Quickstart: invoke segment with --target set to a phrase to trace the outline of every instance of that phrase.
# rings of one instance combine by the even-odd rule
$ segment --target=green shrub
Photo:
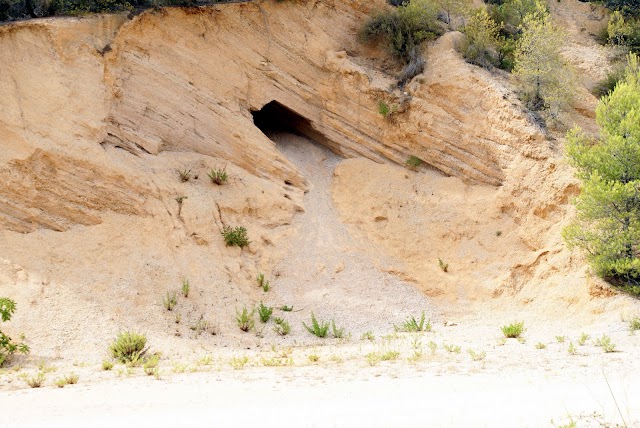
[[[326,337],[330,326],[330,322],[319,322],[316,318],[313,312],[311,314],[311,326],[308,326],[306,323],[302,322],[303,325],[308,332],[318,337],[322,338]]]
[[[279,309],[285,312],[289,312],[293,311],[293,306],[284,305]]]
[[[255,313],[255,308],[250,313],[245,306],[241,312],[236,309],[236,321],[238,326],[242,331],[247,332],[253,328],[255,324],[253,317]]]
[[[599,98],[609,94],[610,92],[614,90],[619,81],[621,81],[624,77],[625,72],[625,68],[624,64],[618,64],[613,66],[610,72],[608,72],[605,78],[597,82],[595,86],[591,91],[593,95]]]
[[[332,320],[331,323],[332,334],[334,338],[339,338],[337,339],[343,338],[344,334],[344,328],[337,328],[334,320]]]
[[[268,307],[266,306],[261,302],[258,308],[258,312],[259,318],[262,323],[267,323],[269,320],[273,312],[273,308],[272,307]]]
[[[282,336],[285,336],[290,333],[291,327],[290,329],[290,324],[285,320],[281,318],[276,317],[275,316],[274,321],[276,325],[274,327],[274,331],[278,334]]]
[[[406,164],[409,168],[414,169],[418,168],[419,166],[423,164],[423,160],[413,155],[410,155],[406,162]]]
[[[163,299],[163,304],[166,310],[171,311],[174,309],[177,304],[177,296],[175,292],[171,293],[167,290],[166,295]]]
[[[501,328],[503,333],[506,338],[519,338],[523,334],[524,330],[524,322],[515,322]]]
[[[250,243],[247,236],[247,232],[246,228],[240,226],[238,227],[232,228],[229,226],[225,226],[221,232],[222,237],[223,236],[226,246],[237,246],[241,248],[249,245]]]
[[[191,176],[191,170],[183,169],[184,170],[179,170],[177,171],[181,182],[187,182],[190,180]]]
[[[32,388],[39,388],[44,384],[45,378],[45,373],[41,371],[34,376],[28,377],[30,376],[25,376],[24,379],[27,384]]]
[[[499,27],[493,19],[489,15],[485,9],[480,9],[469,21],[465,27],[466,39],[462,46],[462,53],[467,62],[486,68],[490,68],[500,64],[499,55],[500,48]]]
[[[17,352],[25,355],[29,353],[29,347],[25,344],[16,342],[10,337],[0,330],[0,368],[9,357]],[[16,303],[8,298],[0,297],[0,320],[3,322],[9,321],[16,310]]]
[[[79,378],[75,373],[72,373],[68,375],[63,377],[56,380],[55,384],[58,388],[62,388],[67,385],[70,385],[75,384],[78,382]]]
[[[270,282],[268,281],[263,273],[259,273],[257,277],[258,286],[262,288],[264,292],[268,292],[270,289]]]
[[[102,363],[102,370],[107,371],[113,370],[114,364],[112,361],[108,360],[103,360]]]
[[[147,339],[145,335],[127,331],[118,334],[117,338],[112,343],[109,348],[111,355],[114,359],[123,363],[135,363],[140,362],[140,360],[149,349],[145,347],[146,345]]]
[[[185,298],[188,298],[190,291],[190,286],[189,282],[187,278],[184,278],[182,282],[182,293]]]
[[[609,336],[603,334],[603,336],[595,341],[595,345],[602,348],[605,352],[605,353],[609,353],[616,352],[615,350],[616,346],[615,344],[611,342],[611,340]]]
[[[430,321],[424,321],[426,320],[424,311],[421,315],[419,322],[414,316],[411,316],[405,320],[401,326],[395,326],[396,331],[413,332],[431,331],[432,327]]]
[[[222,185],[226,183],[228,180],[228,175],[226,171],[226,167],[222,169],[211,169],[208,174],[208,176],[214,184],[218,185]]]

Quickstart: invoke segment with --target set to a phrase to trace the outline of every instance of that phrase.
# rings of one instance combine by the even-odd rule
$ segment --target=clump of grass
[[[107,371],[113,370],[114,364],[112,361],[108,360],[103,360],[102,363],[102,367],[101,365],[102,370]]]
[[[289,312],[293,311],[293,306],[290,306],[284,305],[279,309],[285,312]]]
[[[338,339],[343,338],[344,334],[344,328],[337,328],[334,320],[331,320],[331,329],[333,337]]]
[[[394,326],[396,331],[413,332],[421,332],[423,331],[430,332],[432,328],[430,321],[425,321],[425,314],[423,311],[421,315],[419,322],[413,315],[406,319],[401,326]]]
[[[182,293],[185,298],[188,298],[190,291],[190,287],[189,280],[186,278],[184,278],[182,282]]]
[[[633,332],[640,330],[640,316],[634,316],[630,321],[629,323],[630,331]]]
[[[438,258],[438,264],[441,270],[446,273],[448,272],[449,264],[444,262],[441,258]]]
[[[361,340],[366,340],[373,341],[375,340],[375,336],[374,335],[371,331],[367,331],[361,335]]]
[[[314,363],[318,362],[320,358],[319,355],[315,354],[310,354],[308,357],[309,361],[313,363]]]
[[[245,365],[249,362],[249,357],[245,355],[246,356],[236,357],[234,356],[230,361],[230,363],[231,367],[235,370],[239,370],[243,369]]]
[[[177,296],[175,292],[169,293],[171,292],[167,291],[165,296],[163,299],[163,304],[166,310],[168,311],[172,311],[175,307],[177,304]]]
[[[242,313],[236,309],[236,320],[237,324],[241,331],[247,332],[253,328],[255,324],[253,317],[255,313],[255,308],[250,313],[246,307],[243,307]]]
[[[383,100],[379,100],[378,105],[378,113],[386,119],[390,118],[390,117],[393,112],[392,113],[392,108],[384,101]]]
[[[211,169],[208,174],[208,176],[214,184],[218,185],[222,185],[226,183],[228,180],[228,174],[226,171],[226,166],[223,168],[215,169]]]
[[[78,382],[79,378],[75,373],[72,373],[68,375],[63,377],[56,380],[55,385],[59,388],[64,388],[64,386],[69,385],[75,384]]]
[[[543,342],[539,342],[535,345],[536,349],[544,349],[546,348],[546,344],[542,343]]]
[[[264,292],[268,292],[270,289],[270,282],[268,281],[263,273],[259,273],[257,277],[257,280],[258,286],[262,288]]]
[[[24,379],[28,386],[32,388],[39,388],[44,384],[45,378],[45,373],[41,371],[40,371],[34,376],[25,376]]]
[[[583,332],[577,342],[580,346],[584,346],[586,342],[590,337],[589,335]]]
[[[418,168],[419,166],[423,164],[423,160],[413,155],[410,155],[408,159],[406,160],[406,164],[409,168],[414,169]]]
[[[434,355],[435,354],[437,349],[437,345],[434,341],[430,341],[427,346],[428,346],[430,350],[432,355]]]
[[[443,346],[447,352],[451,353],[455,353],[459,354],[461,350],[461,347],[457,345],[451,344],[443,344]]]
[[[289,334],[291,329],[289,323],[285,320],[281,318],[276,317],[275,316],[274,321],[276,325],[274,327],[274,331],[281,336],[285,336]]]
[[[190,180],[191,176],[191,169],[184,169],[182,170],[178,170],[177,172],[182,183],[183,182],[187,182]]]
[[[247,235],[247,229],[241,226],[233,228],[229,226],[225,226],[221,232],[221,236],[222,235],[225,242],[226,246],[237,246],[241,248],[248,246],[250,242]]]
[[[573,342],[570,342],[568,349],[568,353],[571,355],[575,355],[577,354],[577,350]]]
[[[147,339],[145,335],[127,331],[118,334],[117,338],[112,342],[109,349],[112,357],[118,361],[125,363],[136,363],[147,351],[146,345]]]
[[[486,357],[486,353],[485,351],[477,352],[472,349],[468,349],[468,352],[473,361],[481,361],[485,359]]]
[[[609,353],[616,352],[615,348],[617,348],[615,344],[611,342],[611,340],[609,336],[603,334],[603,336],[595,341],[595,345],[602,348],[603,349],[605,353]]]
[[[566,339],[566,336],[562,335],[563,336],[555,336],[556,339],[558,343],[564,343]]]
[[[519,338],[523,334],[524,330],[524,322],[515,322],[501,328],[503,333],[506,338]]]
[[[259,318],[262,323],[267,323],[269,320],[273,312],[273,308],[271,307],[266,306],[261,302],[258,308],[258,312]]]
[[[368,363],[370,366],[374,366],[378,364],[380,360],[380,356],[378,352],[371,352],[365,355],[366,358]]]
[[[330,322],[319,322],[316,318],[313,312],[311,314],[311,326],[309,326],[304,322],[302,322],[303,325],[308,332],[318,337],[322,338],[326,337],[330,326]]]

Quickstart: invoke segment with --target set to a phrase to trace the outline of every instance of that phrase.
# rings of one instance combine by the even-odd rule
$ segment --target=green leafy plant
[[[442,259],[438,258],[438,264],[441,270],[446,273],[448,270],[449,264],[444,262]]]
[[[519,338],[523,334],[524,330],[524,322],[515,322],[501,328],[505,338]]]
[[[244,368],[245,366],[249,361],[249,357],[247,356],[235,357],[235,356],[230,360],[230,364],[234,370],[240,370]]]
[[[79,378],[75,373],[72,373],[68,375],[63,377],[56,380],[55,385],[59,388],[64,388],[64,386],[69,385],[75,384],[78,382]]]
[[[175,292],[169,293],[171,292],[167,291],[165,296],[163,299],[163,304],[166,310],[168,311],[172,311],[175,307],[177,304],[177,296]]]
[[[289,334],[291,329],[290,324],[285,320],[281,318],[276,317],[275,316],[274,321],[276,325],[274,327],[274,331],[281,336],[285,336]]]
[[[568,353],[571,355],[575,355],[577,354],[577,350],[573,342],[570,342],[568,349]]]
[[[388,104],[381,100],[378,103],[378,110],[379,114],[386,118],[391,114],[391,110]]]
[[[586,342],[590,337],[589,335],[583,332],[578,340],[578,344],[581,346],[584,346]]]
[[[558,343],[564,343],[566,339],[566,336],[562,335],[563,336],[555,336],[556,339]]]
[[[421,159],[413,155],[410,155],[406,162],[406,164],[409,168],[414,169],[418,168],[418,167],[424,163],[425,162]]]
[[[293,306],[290,306],[284,305],[279,309],[285,312],[289,312],[293,311]]]
[[[258,312],[259,318],[262,323],[267,323],[269,320],[273,312],[273,308],[272,307],[268,307],[266,306],[261,302],[258,308]]]
[[[181,182],[187,182],[190,180],[191,176],[191,169],[182,169],[184,170],[179,170],[177,171]]]
[[[0,368],[9,357],[17,352],[25,355],[29,353],[30,349],[26,344],[16,342],[10,337],[0,330]],[[3,322],[9,321],[16,310],[16,303],[11,299],[0,297],[0,320]]]
[[[611,340],[609,336],[603,334],[603,336],[595,341],[595,345],[602,348],[603,349],[605,353],[609,353],[616,352],[615,347],[616,349],[616,346]]]
[[[102,363],[102,370],[107,371],[113,370],[114,364],[112,361],[108,360],[103,360]]]
[[[218,185],[222,185],[225,184],[228,180],[228,175],[226,171],[226,167],[225,167],[221,169],[211,169],[208,174],[208,176],[214,184]]]
[[[486,357],[486,353],[485,351],[477,352],[472,349],[468,349],[468,352],[473,361],[481,361],[485,359]]]
[[[237,246],[241,248],[248,246],[250,242],[247,235],[247,231],[245,227],[240,226],[233,228],[229,226],[225,226],[221,232],[221,234],[225,242],[226,246]]]
[[[640,317],[638,316],[634,316],[629,322],[630,331],[633,332],[640,330]]]
[[[258,286],[262,288],[264,292],[268,292],[271,288],[270,283],[266,278],[264,274],[263,273],[259,273],[257,277]]]
[[[322,338],[326,337],[330,326],[330,322],[319,322],[316,318],[313,312],[311,314],[311,326],[309,326],[304,322],[302,322],[303,325],[308,332],[318,337]]]
[[[190,291],[190,287],[189,280],[186,278],[184,278],[182,282],[182,293],[185,298],[188,298]]]
[[[127,331],[118,334],[115,340],[110,345],[109,350],[113,358],[123,363],[134,363],[139,362],[141,357],[149,350],[146,347],[147,339],[145,335]]]
[[[334,320],[331,320],[331,329],[333,337],[338,339],[343,338],[344,334],[344,328],[337,328]]]
[[[396,331],[413,332],[420,332],[424,331],[428,332],[432,330],[432,326],[429,320],[425,322],[425,314],[423,311],[421,315],[419,322],[414,316],[411,316],[405,320],[401,326],[394,326]]]
[[[460,353],[461,349],[461,347],[457,345],[451,344],[443,344],[444,349],[448,352],[451,353]]]
[[[255,313],[255,308],[250,313],[245,306],[241,312],[236,309],[236,320],[237,324],[241,331],[247,332],[253,328],[255,324],[253,317]]]

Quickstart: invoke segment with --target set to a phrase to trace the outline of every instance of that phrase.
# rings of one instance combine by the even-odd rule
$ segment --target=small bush
[[[519,338],[523,334],[524,330],[524,322],[515,322],[501,328],[503,333],[506,338]]]
[[[246,228],[240,226],[238,227],[232,228],[229,226],[225,226],[221,232],[222,237],[223,236],[226,246],[237,246],[241,248],[249,245],[250,243],[247,236],[247,232]]]
[[[449,344],[443,344],[444,349],[448,352],[451,353],[455,353],[459,354],[461,350],[461,348],[459,345]]]
[[[274,327],[274,331],[281,336],[285,336],[289,334],[291,329],[289,323],[285,320],[281,318],[275,317],[274,321],[276,325]]]
[[[577,354],[577,350],[573,342],[570,342],[568,349],[568,353],[571,355],[575,355]]]
[[[485,351],[479,352],[477,352],[472,349],[468,349],[468,352],[473,361],[483,361],[486,357],[486,353]]]
[[[119,333],[116,339],[112,343],[109,348],[111,355],[114,359],[123,363],[134,363],[139,362],[141,357],[147,352],[148,348],[145,348],[147,340],[145,335],[127,331]]]
[[[602,348],[605,352],[606,353],[610,353],[615,352],[616,344],[612,343],[610,337],[603,335],[603,336],[595,341],[595,345]]]
[[[174,309],[177,304],[177,296],[175,292],[171,293],[167,290],[166,295],[163,299],[163,304],[166,310],[171,311]]]
[[[371,331],[367,331],[361,335],[361,340],[366,340],[373,341],[375,340],[375,336],[374,335]]]
[[[79,378],[76,374],[72,373],[56,380],[55,385],[59,388],[64,388],[64,386],[69,385],[75,384],[78,382]]]
[[[546,347],[545,343],[539,342],[535,345],[536,349],[545,349]]]
[[[190,285],[188,279],[184,278],[182,282],[182,293],[185,298],[188,298],[190,291]]]
[[[114,364],[112,361],[108,360],[103,360],[102,365],[102,370],[107,371],[113,370]]]
[[[237,324],[241,331],[247,332],[253,328],[255,324],[253,317],[255,313],[255,308],[250,313],[245,306],[241,312],[236,309],[236,318]]]
[[[407,166],[412,169],[416,169],[423,164],[423,160],[413,155],[410,155],[406,162]]]
[[[249,362],[249,357],[247,356],[243,356],[241,357],[234,357],[230,360],[230,364],[234,370],[239,370],[243,369],[245,365]]]
[[[45,380],[45,376],[44,372],[40,371],[37,375],[29,377],[25,377],[24,379],[28,385],[32,388],[39,388],[43,385]]]
[[[557,336],[555,337],[558,343],[564,343],[566,339],[566,336],[562,335],[563,336]]]
[[[17,352],[27,355],[30,350],[26,344],[22,343],[18,343],[14,341],[7,335],[0,330],[0,368],[9,357]],[[16,309],[16,303],[8,298],[0,297],[0,320],[3,322],[9,321]]]
[[[447,273],[448,271],[449,264],[444,262],[442,259],[438,258],[438,264],[440,268],[443,272]]]
[[[318,362],[320,358],[319,355],[315,354],[312,354],[308,356],[309,361],[313,363],[314,363]]]
[[[279,309],[285,312],[289,312],[293,311],[293,306],[290,306],[284,305]]]
[[[332,334],[334,338],[339,338],[337,339],[343,338],[344,334],[344,328],[337,328],[334,320],[332,320],[331,323]]]
[[[214,184],[218,185],[222,185],[225,184],[228,180],[228,175],[226,171],[226,167],[225,167],[221,169],[211,169],[208,174],[208,176]]]
[[[268,292],[270,289],[270,282],[266,279],[264,274],[263,273],[259,273],[257,277],[258,286],[262,288],[264,292]]]
[[[425,321],[425,315],[424,311],[421,315],[419,322],[413,315],[407,318],[401,326],[395,326],[396,331],[413,332],[431,331],[432,327],[430,321]]]
[[[585,333],[581,333],[581,335],[579,339],[578,338],[578,343],[580,346],[584,346],[586,342],[590,337],[589,335]]]
[[[322,338],[326,337],[330,326],[330,322],[319,322],[316,318],[313,312],[311,314],[311,326],[308,326],[306,323],[302,322],[303,325],[308,332],[318,337]]]
[[[266,324],[269,320],[273,312],[273,308],[272,307],[268,307],[266,306],[261,302],[258,308],[258,314],[261,322]]]
[[[177,171],[181,182],[187,182],[190,180],[191,176],[191,170],[183,169],[184,170],[179,170]]]
[[[640,330],[640,318],[639,316],[635,316],[630,320],[629,325],[631,332],[634,332]]]

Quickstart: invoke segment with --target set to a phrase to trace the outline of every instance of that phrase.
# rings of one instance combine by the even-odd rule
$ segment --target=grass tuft
[[[311,326],[309,326],[304,322],[302,322],[303,325],[308,332],[318,337],[322,338],[326,337],[330,326],[330,322],[319,322],[316,318],[313,312],[311,314]]]
[[[145,348],[147,340],[145,335],[127,331],[119,333],[117,337],[111,344],[109,349],[112,357],[118,361],[125,363],[137,363],[143,355],[147,352],[148,348]]]
[[[524,326],[524,322],[515,322],[501,328],[503,333],[506,338],[519,338],[523,333],[525,331]]]
[[[237,324],[241,331],[247,332],[253,328],[255,324],[253,317],[255,313],[255,308],[250,313],[245,306],[241,312],[236,309],[236,320]]]

